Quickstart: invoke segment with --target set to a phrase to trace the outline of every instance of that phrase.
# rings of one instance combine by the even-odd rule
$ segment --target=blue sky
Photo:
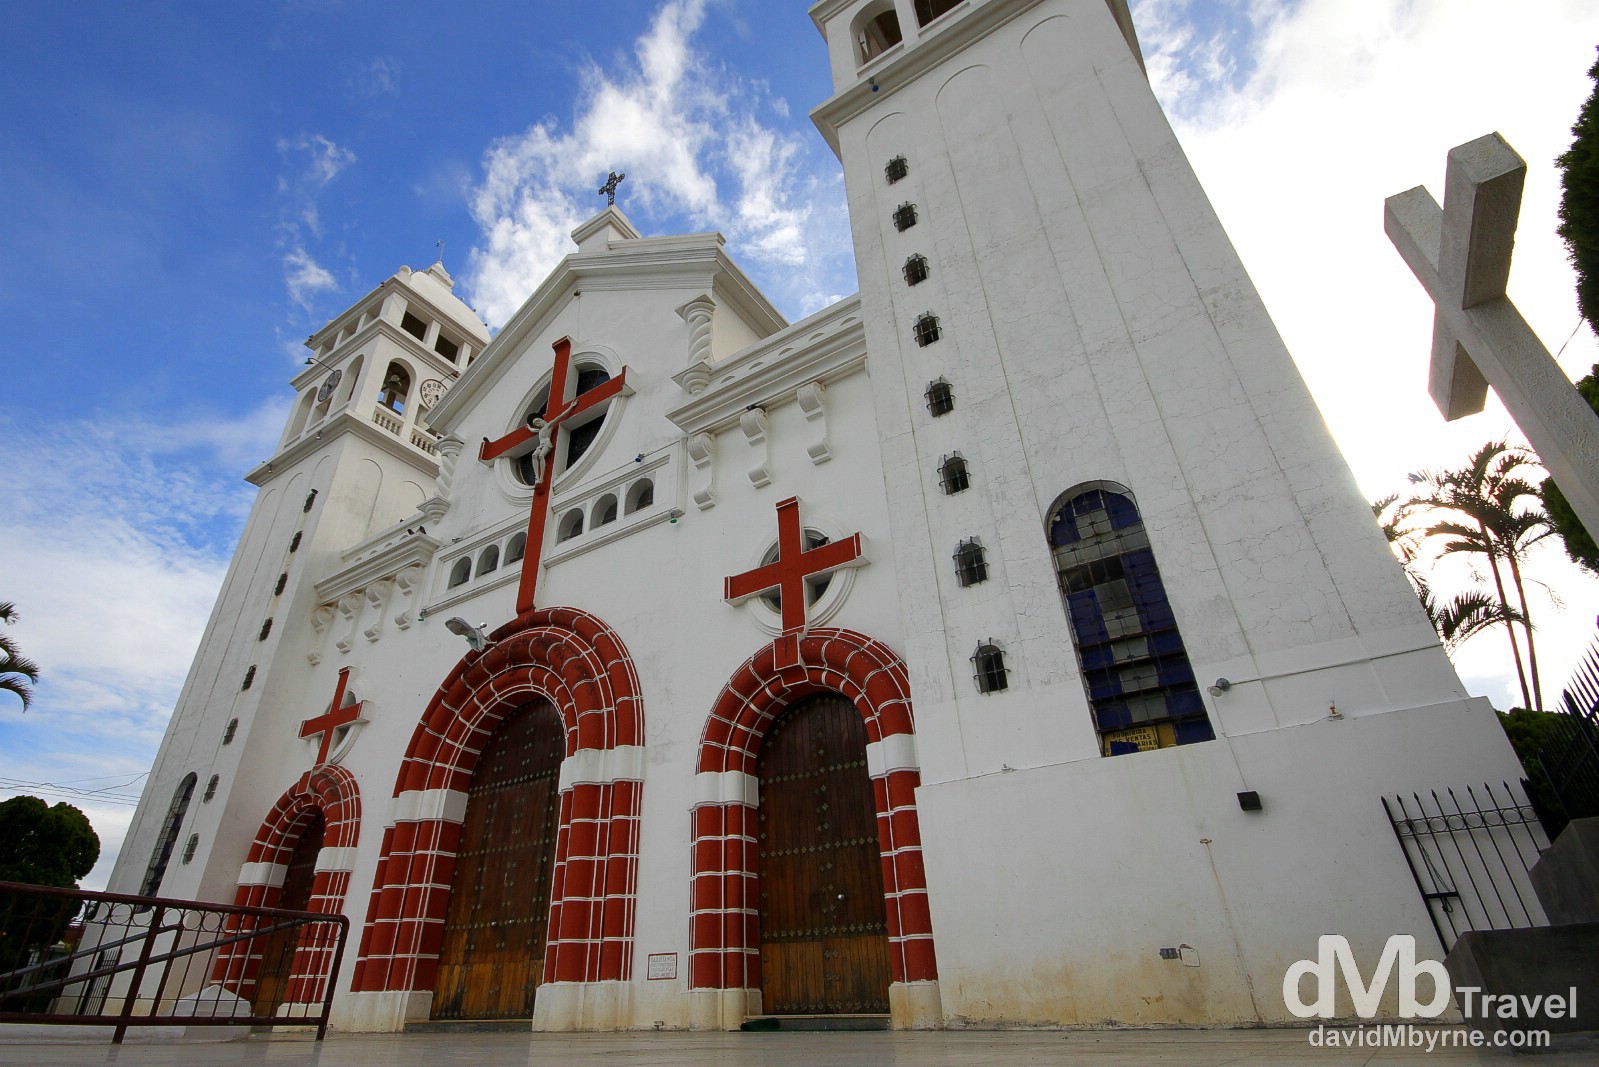
[[[105,793],[84,803],[112,856],[180,686],[254,491],[240,477],[274,448],[305,337],[400,266],[432,262],[439,241],[462,296],[496,326],[566,250],[565,233],[604,204],[593,191],[611,167],[629,173],[618,202],[645,234],[715,229],[777,305],[795,319],[856,288],[839,167],[806,117],[830,92],[824,48],[800,0],[630,0],[461,4],[314,2],[111,4],[85,1],[21,6],[7,13],[8,60],[0,79],[12,106],[0,120],[0,202],[9,279],[0,289],[9,391],[0,419],[13,491],[0,516],[0,599],[18,603],[17,640],[46,670],[30,713],[0,699],[0,795],[31,782]],[[1445,428],[1424,394],[1429,307],[1381,233],[1381,198],[1420,183],[1439,193],[1447,148],[1498,128],[1532,164],[1511,293],[1552,349],[1577,325],[1564,256],[1551,235],[1555,193],[1548,161],[1564,147],[1599,32],[1591,2],[1541,0],[1510,18],[1496,0],[1142,0],[1133,7],[1153,84],[1368,495],[1401,489],[1405,471],[1452,462],[1511,425],[1498,408]],[[1546,610],[1546,687],[1560,684],[1591,635],[1598,585],[1551,558],[1546,573],[1565,606]],[[1506,655],[1485,637],[1456,660],[1472,688],[1507,706]],[[1581,330],[1561,360],[1574,376],[1599,359],[1599,345]]]

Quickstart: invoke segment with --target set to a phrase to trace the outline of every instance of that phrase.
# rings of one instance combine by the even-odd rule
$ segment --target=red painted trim
[[[617,634],[594,616],[568,607],[530,611],[493,633],[488,649],[466,655],[445,679],[422,714],[397,777],[394,796],[410,790],[468,790],[479,752],[507,711],[535,694],[549,698],[562,716],[568,757],[582,750],[644,744],[643,704],[633,659]],[[608,784],[578,783],[562,793],[551,895],[544,981],[626,980],[630,973],[638,875],[638,829],[643,791],[636,782],[622,781]],[[431,989],[437,962],[437,933],[446,913],[460,833],[459,824],[426,819],[398,823],[386,830],[351,988],[358,991]]]
[[[353,848],[358,844],[362,814],[359,786],[351,773],[338,765],[320,764],[308,771],[278,799],[261,826],[246,858],[249,863],[287,864],[303,829],[317,810],[325,820],[323,848]],[[296,1003],[319,1003],[325,996],[327,984],[336,977],[330,973],[334,944],[304,941],[297,947],[287,985],[286,1001]],[[221,949],[213,964],[211,979],[246,999],[252,999],[260,966],[259,945],[251,940]],[[342,913],[350,877],[349,871],[317,871],[313,883],[307,910],[327,914]],[[236,889],[235,904],[274,907],[281,903],[282,887],[242,883]],[[244,930],[240,920],[229,917],[227,931]]]
[[[359,718],[364,702],[355,702],[345,707],[342,702],[346,692],[350,667],[343,667],[339,671],[335,694],[327,712],[302,722],[299,737],[306,738],[316,734],[321,734],[317,757],[314,766],[326,763],[335,731],[339,727],[353,722]]]
[[[848,697],[864,717],[869,741],[914,732],[907,671],[902,660],[882,642],[848,630],[815,629],[800,637],[779,638],[755,654],[735,671],[715,701],[702,732],[697,771],[756,773],[758,753],[766,730],[788,705],[813,694],[833,690]],[[758,863],[754,810],[744,804],[698,805],[692,818],[690,957],[688,972],[691,988],[758,988],[761,984],[759,960]],[[889,927],[891,977],[896,982],[934,979],[937,972],[914,793],[920,772],[897,768],[872,780]],[[780,648],[785,639],[793,642],[791,659]]]

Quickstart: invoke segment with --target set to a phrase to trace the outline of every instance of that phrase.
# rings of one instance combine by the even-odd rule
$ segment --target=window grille
[[[930,382],[925,392],[925,396],[928,409],[933,417],[938,417],[948,413],[953,410],[954,402],[952,386],[945,378],[941,377]]]
[[[974,669],[974,678],[979,692],[987,694],[1008,689],[1008,670],[1005,665],[1003,650],[990,639],[978,645],[971,659]]]
[[[301,513],[308,513],[311,509],[318,494],[318,490],[312,489],[305,499]]]
[[[280,596],[286,587],[287,577],[287,572],[280,574],[275,586],[273,596]]]
[[[213,799],[217,791],[219,783],[219,775],[213,774],[209,780],[202,797],[202,802],[208,802]]]
[[[893,212],[893,221],[896,229],[902,232],[914,226],[918,220],[915,205],[909,202],[904,202]]]
[[[301,543],[303,532],[296,532],[292,538],[289,547],[289,552],[292,553],[296,552]]]
[[[255,665],[251,665],[247,670],[244,676],[241,686],[241,691],[251,689],[257,669]]]
[[[902,269],[907,285],[914,286],[927,279],[929,275],[928,259],[920,254],[913,254],[906,261]]]
[[[235,718],[230,720],[226,726],[222,740],[224,746],[231,744],[235,737],[239,723],[239,719]]]
[[[960,586],[966,587],[986,581],[989,577],[984,548],[975,537],[960,542],[953,556]]]
[[[273,620],[270,616],[264,622],[258,635],[258,640],[263,641],[267,639],[271,631]]]
[[[925,347],[939,340],[941,334],[938,318],[930,312],[926,312],[916,319],[913,329],[913,336],[918,346]]]
[[[197,783],[197,775],[191,772],[182,779],[175,791],[150,859],[139,892],[139,896],[153,896],[160,885],[174,849],[179,831]]]
[[[893,184],[905,178],[908,174],[908,162],[904,155],[893,157],[885,166],[885,176],[888,183]]]
[[[970,485],[968,466],[963,457],[957,452],[944,457],[940,466],[940,475],[943,492],[948,496],[968,489]]]
[[[185,865],[189,864],[193,859],[196,853],[199,842],[199,835],[196,833],[190,835],[186,843],[182,856],[181,862]]]

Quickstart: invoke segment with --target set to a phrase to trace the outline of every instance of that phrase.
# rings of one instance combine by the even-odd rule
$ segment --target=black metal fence
[[[1543,925],[1547,922],[1528,879],[1528,871],[1549,843],[1534,806],[1518,788],[1506,782],[1497,787],[1485,783],[1482,787],[1466,787],[1460,794],[1451,789],[1383,798],[1383,805],[1446,954],[1460,935],[1469,930],[1511,929]]]
[[[349,931],[345,916],[65,889],[0,882],[0,1021],[114,1026],[113,1042],[121,1043],[129,1026],[316,1026],[318,1040],[325,1036],[336,976]]]
[[[1546,739],[1537,752],[1537,764],[1547,782],[1553,803],[1544,806],[1558,809],[1547,814],[1546,827],[1553,837],[1569,820],[1599,816],[1599,641],[1574,672],[1562,696],[1562,715],[1551,716],[1548,721]]]

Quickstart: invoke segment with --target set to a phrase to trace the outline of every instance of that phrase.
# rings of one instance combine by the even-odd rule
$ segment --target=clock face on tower
[[[432,408],[443,396],[446,390],[444,383],[438,379],[429,379],[422,382],[419,388],[420,399],[424,408]]]
[[[317,403],[327,402],[337,387],[342,377],[342,369],[333,369],[324,380],[317,393]]]

